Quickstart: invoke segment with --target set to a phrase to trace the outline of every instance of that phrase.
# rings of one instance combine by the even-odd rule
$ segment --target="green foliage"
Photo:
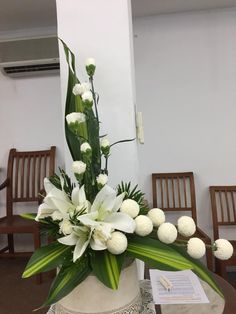
[[[31,220],[35,220],[35,219],[37,215],[36,213],[24,213],[19,215],[21,216],[21,217],[25,219]]]
[[[117,190],[118,191],[117,194],[119,195],[125,192],[125,198],[123,199],[130,199],[134,200],[139,204],[140,208],[140,213],[138,214],[146,215],[149,209],[145,202],[144,196],[145,194],[138,189],[138,185],[137,185],[133,188],[131,188],[131,182],[127,183],[124,183],[122,180],[121,184],[118,185]]]
[[[60,237],[61,235],[59,233],[59,222],[58,220],[54,220],[49,216],[50,217],[46,217],[41,220],[40,219],[41,226],[40,230],[42,234],[46,234],[48,238],[49,237],[53,239],[56,239]]]
[[[120,273],[121,271],[125,256],[125,254],[115,255],[112,254],[106,250],[102,251],[92,251],[91,254],[90,262],[91,262],[92,269],[97,278],[105,285],[110,288],[114,290],[118,289]]]
[[[171,247],[163,243],[158,240],[151,239],[147,237],[142,237],[135,235],[130,235],[128,241],[128,246],[127,251],[130,256],[141,259],[142,260],[151,266],[163,270],[176,270],[191,269],[191,263],[187,259],[183,257]]]
[[[73,189],[75,185],[72,183],[70,178],[65,172],[63,169],[59,168],[59,170],[60,176],[56,174],[52,175],[49,179],[52,184],[57,188],[61,190],[63,189],[67,194],[70,198]],[[61,177],[63,180],[63,188],[62,186]]]
[[[70,259],[71,253],[71,248],[70,246],[66,246],[58,242],[54,242],[46,246],[40,248],[34,252],[30,259],[22,276],[22,278],[26,278],[41,272],[49,271],[49,270],[53,269],[62,264],[65,259]]]
[[[175,244],[171,244],[173,245],[169,245],[173,248],[183,256],[191,262],[192,266],[192,270],[197,276],[203,280],[208,283],[208,285],[212,287],[221,297],[224,297],[220,287],[219,287],[217,283],[214,279],[211,272],[199,261],[195,259],[194,259],[187,254],[186,250],[179,246]]]
[[[64,50],[68,66],[68,77],[67,92],[65,110],[65,117],[68,114],[76,111],[76,107],[75,96],[72,91],[74,85],[79,82],[79,81],[76,76],[75,65],[75,57],[73,53],[65,43],[65,42],[60,39],[60,40],[63,45]],[[71,131],[67,123],[65,118],[65,133],[68,146],[73,160],[80,160],[81,158],[80,147],[80,141],[78,137]]]
[[[213,278],[211,274],[200,262],[193,259],[181,248],[176,245],[168,245],[161,243],[158,239],[154,240],[147,237],[140,237],[132,234],[129,238],[129,242],[127,250],[128,255],[142,260],[152,267],[154,267],[163,270],[170,270],[172,271],[177,270],[192,269],[196,275],[205,281],[221,296],[223,295],[219,287]]]

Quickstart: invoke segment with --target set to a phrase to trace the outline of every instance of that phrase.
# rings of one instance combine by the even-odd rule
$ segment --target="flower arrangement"
[[[106,286],[112,289],[117,289],[119,284],[119,276],[126,257],[137,258],[156,268],[167,270],[173,270],[192,269],[199,277],[207,282],[218,294],[223,296],[219,288],[209,272],[200,262],[193,259],[199,259],[205,254],[206,246],[202,240],[194,237],[184,241],[177,238],[178,233],[185,237],[190,237],[196,232],[196,227],[192,218],[185,216],[178,219],[177,226],[165,221],[165,214],[161,209],[155,208],[149,210],[145,204],[144,195],[136,186],[132,188],[130,183],[126,184],[122,182],[116,190],[108,185],[108,161],[113,145],[126,141],[121,141],[111,144],[106,137],[101,137],[99,133],[99,119],[97,106],[99,97],[95,91],[93,78],[96,68],[95,60],[91,58],[86,61],[86,66],[89,82],[80,82],[76,76],[75,61],[74,55],[67,45],[62,41],[68,65],[68,86],[65,111],[65,133],[69,149],[73,159],[72,168],[75,178],[75,184],[64,171],[60,169],[60,173],[44,180],[45,196],[42,203],[39,207],[37,215],[24,215],[24,217],[34,219],[41,223],[42,227],[53,240],[50,244],[43,246],[34,253],[29,261],[23,274],[24,278],[58,267],[59,271],[53,282],[46,301],[43,306],[53,304],[68,294],[92,272]],[[212,248],[216,257],[222,259],[230,258],[233,253],[232,245],[226,240],[220,239],[213,244]]]

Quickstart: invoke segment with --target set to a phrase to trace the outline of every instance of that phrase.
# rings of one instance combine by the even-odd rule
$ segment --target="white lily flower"
[[[78,219],[83,225],[89,227],[92,232],[92,236],[90,241],[90,245],[93,250],[103,250],[107,248],[106,242],[111,238],[111,235],[114,230],[122,231],[128,233],[133,233],[135,229],[135,223],[133,219],[126,214],[118,212],[121,205],[124,197],[124,193],[117,197],[115,190],[108,186],[106,184],[97,195],[93,203],[89,213],[79,216]]]
[[[88,211],[90,207],[90,203],[86,199],[85,191],[83,185],[80,189],[78,186],[73,189],[71,199],[67,195],[64,190],[57,189],[54,185],[52,185],[48,179],[44,179],[44,187],[47,193],[46,197],[44,199],[43,203],[39,206],[37,215],[35,219],[37,221],[44,218],[48,217],[52,217],[53,220],[60,218],[63,219],[68,219],[70,214],[82,210]],[[61,183],[63,188],[64,183]]]
[[[58,239],[58,242],[62,243],[62,244],[70,246],[74,246],[75,244],[75,248],[73,254],[73,262],[74,262],[82,256],[90,242],[92,230],[91,230],[85,226],[74,226],[71,234],[67,236]]]

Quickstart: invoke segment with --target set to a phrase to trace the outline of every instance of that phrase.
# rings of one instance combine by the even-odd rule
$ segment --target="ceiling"
[[[0,33],[12,32],[24,29],[22,30],[37,28],[56,27],[56,0],[0,0],[1,9],[0,12]],[[236,6],[236,0],[131,0],[132,4],[133,15],[137,17],[150,15],[163,14],[178,12],[196,10],[200,10],[216,8],[222,8]]]
[[[9,32],[22,29],[35,28],[52,27],[56,25],[56,0],[0,0],[0,32]]]
[[[134,17],[138,17],[151,15],[164,14],[182,12],[200,10],[215,9],[220,8],[224,8],[236,6],[236,0],[131,0],[132,4],[132,8]]]

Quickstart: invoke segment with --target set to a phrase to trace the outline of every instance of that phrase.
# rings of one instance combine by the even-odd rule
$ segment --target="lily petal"
[[[37,216],[35,218],[36,221],[39,221],[39,219],[42,219],[51,215],[54,211],[54,209],[53,209],[49,206],[46,204],[44,203],[39,206]]]
[[[73,204],[76,206],[80,205],[79,204],[79,195],[80,189],[77,185],[75,188],[73,188],[71,195],[71,199]]]
[[[44,178],[44,188],[46,192],[47,195],[53,188],[54,188],[56,187],[52,184],[48,178]]]
[[[89,243],[90,239],[88,238],[76,238],[78,239],[74,250],[73,257],[73,262],[74,262],[82,256],[86,249]]]
[[[57,209],[63,213],[63,212],[67,212],[68,210],[72,205],[68,197],[64,191],[59,190],[56,188],[54,188],[48,193],[44,200],[44,202],[51,206],[52,208]]]
[[[128,233],[133,233],[135,229],[135,222],[131,217],[124,213],[113,213],[104,219],[104,223],[105,222],[109,223],[112,227],[112,228]]]
[[[86,226],[96,226],[100,224],[96,221],[94,220],[97,218],[98,214],[98,212],[93,212],[86,214],[79,216],[78,215],[78,220]]]
[[[112,195],[115,199],[116,191],[107,185],[105,185],[96,196],[91,208],[91,212],[94,211],[98,211],[99,209],[102,205],[105,200]]]
[[[107,249],[107,246],[99,240],[98,239],[94,239],[93,236],[90,242],[90,245],[93,250],[103,250]]]
[[[125,196],[125,192],[123,192],[123,193],[117,196],[116,199],[115,204],[112,211],[115,212],[117,212],[120,208],[122,203]]]
[[[71,246],[76,245],[77,241],[78,241],[78,237],[73,233],[72,233],[69,235],[58,239],[58,243],[59,242],[66,245]]]

